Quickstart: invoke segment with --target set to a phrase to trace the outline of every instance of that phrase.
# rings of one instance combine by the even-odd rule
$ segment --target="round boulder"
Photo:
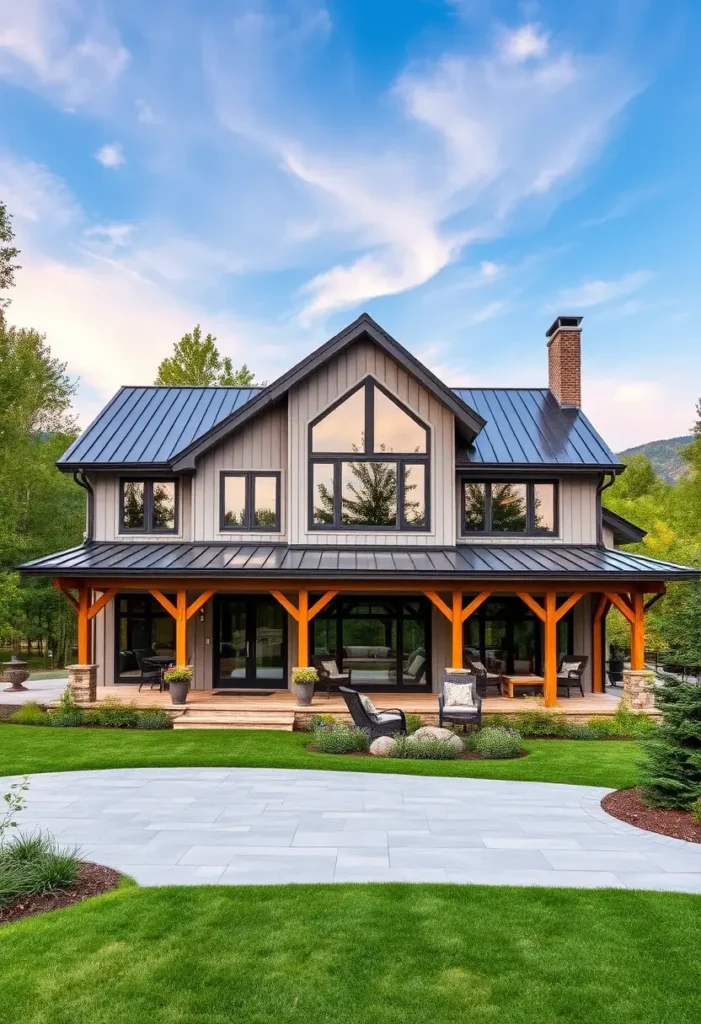
[[[369,749],[370,754],[375,756],[386,757],[390,756],[394,748],[395,744],[394,738],[391,736],[380,736],[371,743]]]
[[[463,749],[463,742],[458,736],[449,729],[433,726],[427,726],[419,729],[411,735],[411,740],[419,742],[429,739],[438,740],[447,744],[460,753]]]

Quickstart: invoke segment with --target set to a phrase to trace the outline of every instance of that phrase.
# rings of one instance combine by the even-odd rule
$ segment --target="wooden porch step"
[[[295,718],[294,711],[268,711],[264,710],[252,711],[216,710],[199,710],[187,709],[173,721],[174,730],[183,729],[259,729],[285,731],[293,731]]]

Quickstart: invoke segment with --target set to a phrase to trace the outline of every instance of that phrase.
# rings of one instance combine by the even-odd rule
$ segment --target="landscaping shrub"
[[[459,756],[459,751],[449,744],[439,739],[415,739],[410,736],[399,736],[395,736],[395,746],[389,754],[390,758],[407,759],[454,760]]]
[[[107,697],[96,710],[97,724],[106,728],[136,728],[138,720],[139,712],[133,705],[122,704],[117,698]]]
[[[568,727],[566,735],[568,739],[577,740],[600,740],[603,734],[593,725],[578,724],[568,723]]]
[[[168,729],[172,727],[172,723],[168,714],[164,709],[157,708],[155,709],[147,709],[137,713],[136,728],[144,730],[157,730]]]
[[[701,800],[697,800],[693,805],[691,811],[693,817],[695,821],[701,824]]]
[[[418,714],[410,713],[406,715],[407,734],[412,734],[422,727],[423,723],[421,716]]]
[[[514,730],[501,727],[485,727],[470,736],[467,741],[468,748],[480,754],[486,759],[506,759],[518,757],[522,749],[522,736]]]
[[[507,729],[510,727],[522,736],[538,737],[565,737],[568,732],[568,723],[564,720],[564,716],[553,712],[543,711],[528,711],[511,717],[511,722],[506,724]]]
[[[40,705],[35,702],[28,702],[20,707],[10,715],[8,722],[15,724],[45,726],[50,724],[49,715]]]
[[[639,763],[639,778],[644,802],[650,806],[683,809],[689,809],[701,796],[701,686],[670,680],[656,691],[656,701],[664,716],[664,724],[646,741],[644,757]]]
[[[49,833],[38,833],[28,836],[17,836],[0,847],[0,906],[21,895],[31,895],[65,889],[75,884],[78,876],[79,862],[76,850],[62,850],[57,842]]]
[[[84,711],[80,706],[76,704],[68,687],[60,696],[58,707],[48,713],[48,724],[57,727],[74,727],[83,725]]]
[[[330,714],[313,714],[310,718],[306,726],[306,731],[313,733],[316,729],[331,729],[337,726],[338,723],[336,717]]]
[[[319,752],[333,754],[345,754],[366,751],[369,746],[369,734],[364,730],[344,725],[340,725],[335,728],[329,729],[323,727],[315,730],[313,737],[313,746]]]

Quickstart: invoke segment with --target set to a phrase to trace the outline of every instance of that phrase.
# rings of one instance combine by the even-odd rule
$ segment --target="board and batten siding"
[[[95,541],[145,542],[162,543],[167,540],[182,541],[193,540],[191,526],[192,521],[191,508],[191,479],[187,477],[179,477],[179,487],[178,532],[165,534],[131,533],[120,533],[119,515],[120,497],[120,480],[148,478],[148,470],[141,473],[124,474],[98,473],[89,474],[89,481],[93,489],[94,499],[94,537]]]
[[[358,342],[292,389],[289,395],[289,477],[291,490],[289,512],[289,541],[293,544],[348,546],[404,546],[453,545],[456,529],[454,493],[455,463],[455,433],[454,416],[441,402],[393,360],[370,342]],[[309,474],[308,427],[310,422],[366,376],[372,376],[403,404],[410,409],[429,427],[431,436],[430,483],[430,530],[401,532],[394,530],[309,530],[308,485]]]
[[[284,542],[287,538],[287,411],[283,404],[256,417],[202,456],[197,463],[193,489],[193,541],[221,540],[238,541],[250,543]],[[281,487],[280,532],[262,531],[221,531],[219,527],[220,473],[227,470],[273,470],[281,472]]]
[[[590,476],[567,476],[559,479],[559,528],[558,535],[553,537],[542,536],[528,537],[524,536],[482,537],[476,534],[468,537],[459,537],[460,521],[461,484],[459,479],[456,489],[458,524],[458,535],[457,539],[459,544],[537,545],[552,544],[578,544],[595,545],[597,541],[597,527],[598,505],[597,495],[598,477]],[[553,479],[552,474],[545,473],[544,478]]]

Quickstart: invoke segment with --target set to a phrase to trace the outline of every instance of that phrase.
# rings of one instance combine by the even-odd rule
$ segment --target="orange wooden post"
[[[545,593],[545,628],[544,689],[545,705],[550,708],[557,704],[557,595],[553,590]]]
[[[458,589],[454,589],[452,595],[452,651],[451,660],[453,669],[463,669],[463,644],[462,591]]]
[[[644,596],[643,592],[635,591],[632,596],[633,600],[633,618],[631,624],[631,670],[645,670],[645,659]]]
[[[299,667],[304,667],[308,666],[309,658],[309,595],[307,589],[300,589],[298,597],[298,644],[297,663]]]
[[[187,592],[184,590],[178,590],[176,598],[176,607],[177,611],[176,620],[176,666],[185,666],[188,664],[187,653]]]
[[[78,664],[85,665],[91,664],[89,612],[90,602],[90,588],[87,586],[81,586],[79,590],[78,609]]]

